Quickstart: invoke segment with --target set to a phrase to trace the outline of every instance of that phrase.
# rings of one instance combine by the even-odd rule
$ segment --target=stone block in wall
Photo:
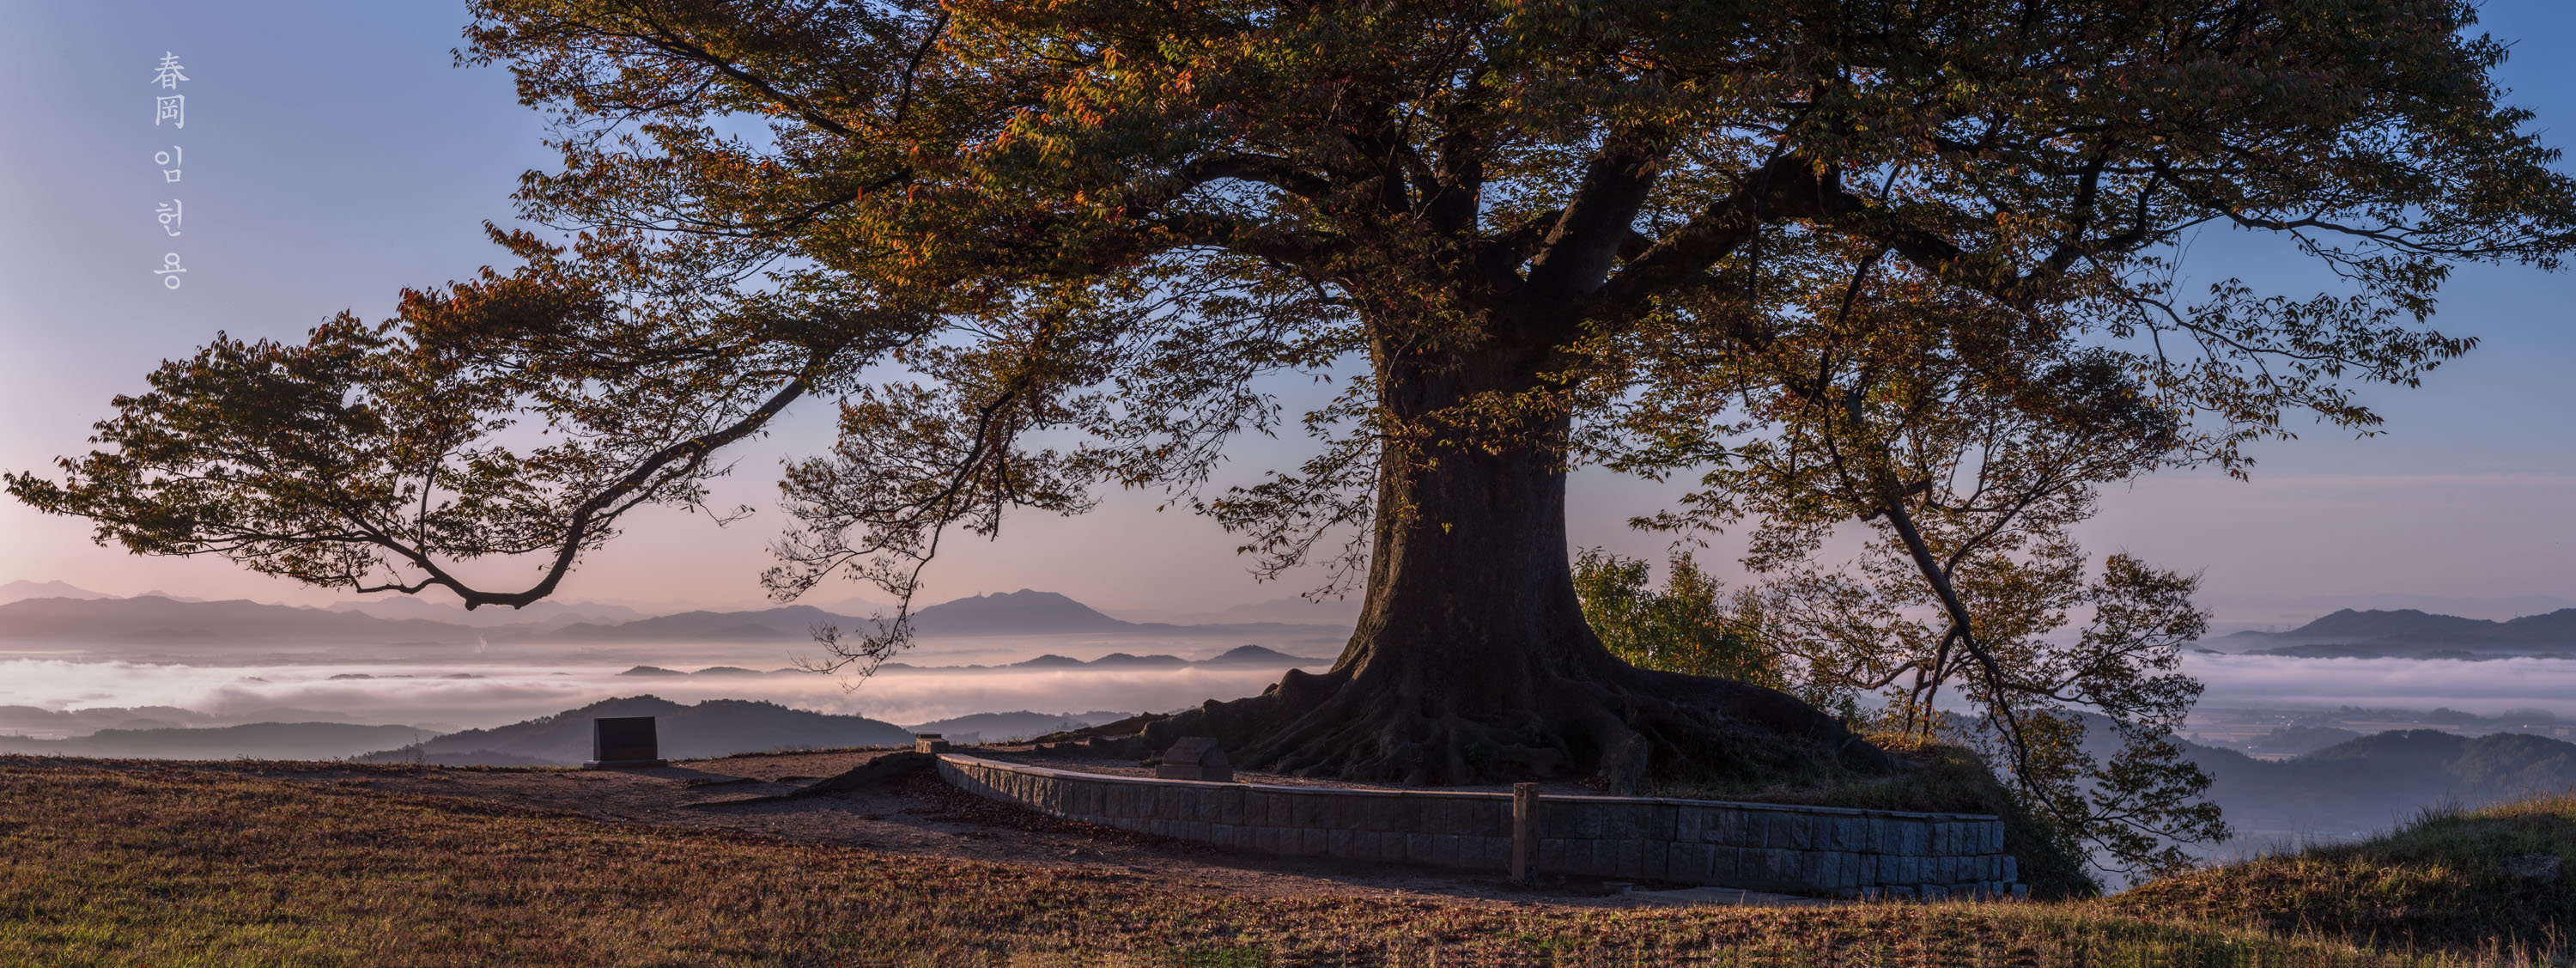
[[[1366,829],[1366,814],[1369,801],[1378,798],[1371,796],[1344,796],[1338,798],[1339,802],[1335,812],[1334,829],[1353,831]]]
[[[1803,879],[1803,852],[1777,847],[1764,849],[1763,865],[1768,882],[1776,886],[1785,887],[1801,883]]]
[[[2020,881],[2017,865],[2017,858],[2009,853],[2000,857],[2000,871],[1998,879],[2010,883]]]
[[[1796,836],[1793,832],[1794,818],[1789,815],[1774,811],[1764,811],[1759,819],[1763,831],[1759,845],[1765,849],[1794,847]]]
[[[1752,814],[1732,808],[1713,808],[1703,820],[1704,827],[1700,831],[1700,839],[1717,844],[1726,844],[1730,847],[1752,847],[1755,837],[1759,837],[1752,823]]]
[[[1317,819],[1317,811],[1324,798],[1310,795],[1289,795],[1290,813],[1287,825],[1302,829],[1319,826]]]
[[[1431,855],[1428,862],[1436,866],[1457,866],[1459,862],[1458,855],[1459,837],[1453,834],[1435,833],[1430,835]]]
[[[1681,808],[1674,804],[1658,803],[1650,806],[1647,811],[1647,825],[1641,839],[1668,841],[1675,839]]]
[[[1301,856],[1316,857],[1328,856],[1329,851],[1329,831],[1319,828],[1309,827],[1299,830],[1301,844],[1298,852]]]
[[[1379,795],[1366,798],[1360,805],[1355,829],[1379,832],[1397,830],[1396,809],[1401,798],[1397,796]]]
[[[1559,837],[1541,837],[1533,861],[1540,869],[1552,872],[1567,872],[1574,866],[1570,859],[1571,846],[1579,842]]]
[[[1708,878],[1707,883],[1731,886],[1746,885],[1748,877],[1758,875],[1758,864],[1754,864],[1755,874],[1747,874],[1747,856],[1759,848],[1747,848],[1710,844],[1701,855],[1702,869],[1697,876]]]
[[[1633,877],[1645,877],[1645,841],[1641,838],[1633,838],[1621,839],[1618,844],[1615,872],[1618,876]]]
[[[1829,820],[1830,841],[1826,846],[1833,850],[1845,852],[1866,850],[1865,830],[1867,825],[1867,817],[1834,817]]]
[[[1409,862],[1425,864],[1431,863],[1434,855],[1433,846],[1433,834],[1425,832],[1415,831],[1406,834],[1406,858]]]
[[[1764,815],[1751,811],[1727,810],[1716,836],[1710,838],[1713,842],[1740,847],[1750,848],[1763,846],[1769,829]]]
[[[1608,811],[1599,805],[1588,803],[1574,804],[1571,837],[1590,840],[1604,837]]]
[[[1819,849],[1805,852],[1801,866],[1801,880],[1812,887],[1830,889],[1848,886],[1841,882],[1844,854],[1828,850]]]
[[[1601,876],[1610,876],[1616,869],[1616,841],[1598,838],[1582,841],[1584,847],[1579,862],[1583,873]]]
[[[1702,821],[1707,813],[1707,809],[1695,806],[1677,805],[1673,807],[1673,828],[1670,840],[1681,842],[1696,842],[1702,839]]]
[[[1698,878],[1705,877],[1709,867],[1708,858],[1712,849],[1711,845],[1682,841],[1676,841],[1665,845],[1665,878],[1686,883],[1696,883]]]

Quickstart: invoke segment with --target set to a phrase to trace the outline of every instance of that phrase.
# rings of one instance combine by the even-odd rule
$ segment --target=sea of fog
[[[408,725],[441,731],[502,725],[575,708],[606,698],[649,694],[686,704],[711,699],[763,700],[810,711],[862,715],[904,726],[978,712],[1170,711],[1207,701],[1254,695],[1281,676],[1281,667],[1195,667],[1152,669],[930,669],[881,672],[871,677],[791,671],[798,657],[815,651],[809,643],[799,646],[586,645],[578,650],[517,650],[500,646],[434,658],[400,655],[191,659],[121,657],[71,649],[0,652],[0,705],[58,711],[105,707],[176,707],[227,720],[254,719]],[[1113,652],[1205,658],[1242,642],[1132,641],[1028,636],[942,643],[898,658],[921,666],[998,665],[1047,653],[1088,660]],[[689,672],[719,665],[760,671],[758,675],[625,675],[639,664]],[[1329,662],[1339,643],[1301,641],[1270,644],[1283,653]]]
[[[178,707],[225,719],[278,710],[280,718],[449,729],[496,726],[575,708],[605,698],[649,694],[684,703],[717,698],[764,700],[820,712],[862,715],[906,725],[980,712],[1165,711],[1257,693],[1281,674],[1278,668],[1197,667],[1166,669],[927,670],[888,672],[867,678],[782,671],[800,650],[777,646],[591,646],[578,653],[527,654],[500,647],[430,660],[409,656],[321,659],[278,658],[264,665],[118,658],[67,651],[0,653],[0,704],[58,711],[100,707]],[[2477,662],[2191,654],[2182,670],[2204,682],[2203,708],[2447,707],[2482,714],[2536,708],[2576,719],[2576,660],[2508,659]],[[1087,660],[1112,652],[1175,654],[1194,659],[1217,653],[1228,643],[1021,637],[944,644],[900,657],[917,665],[1000,664],[1048,652]],[[766,671],[760,675],[639,676],[622,674],[639,663],[686,671],[721,665]],[[1273,644],[1285,653],[1328,660],[1338,649],[1321,640]]]

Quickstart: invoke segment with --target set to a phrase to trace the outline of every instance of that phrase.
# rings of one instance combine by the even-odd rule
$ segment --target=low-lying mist
[[[323,664],[208,665],[56,656],[0,658],[0,706],[56,711],[111,707],[176,707],[236,722],[258,719],[411,725],[443,730],[495,726],[578,707],[604,698],[650,694],[686,703],[719,698],[765,700],[796,708],[910,724],[981,712],[1099,710],[1165,711],[1259,693],[1284,670],[1262,667],[908,670],[865,678],[780,671],[785,655],[765,649],[727,654],[625,653],[592,657],[504,657],[498,650],[458,662],[347,662]],[[2439,706],[2486,714],[2533,707],[2576,719],[2576,661],[2551,659],[2450,660],[2334,659],[2192,654],[2182,668],[2206,684],[2203,707],[2331,708],[2343,705],[2424,709]],[[1136,644],[1092,643],[934,651],[903,657],[912,663],[1003,662],[1050,650],[1090,659],[1112,650],[1148,651]],[[721,665],[763,670],[761,674],[628,675],[639,659],[686,672]],[[0,721],[0,732],[58,733],[39,723]]]
[[[552,714],[611,697],[650,694],[685,703],[721,698],[764,700],[817,712],[861,715],[903,725],[980,712],[1090,710],[1163,711],[1257,693],[1280,676],[1282,669],[1241,669],[913,671],[866,678],[804,673],[695,676],[621,676],[622,668],[471,665],[416,667],[317,665],[246,667],[22,659],[0,661],[0,706],[30,706],[48,710],[100,707],[176,707],[235,720],[276,709],[292,720],[411,725],[443,730],[494,726]],[[0,722],[0,731],[24,731],[26,727]]]

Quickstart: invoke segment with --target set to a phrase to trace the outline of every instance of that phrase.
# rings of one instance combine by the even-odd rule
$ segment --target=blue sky
[[[0,3],[0,32],[20,41],[0,66],[0,128],[13,134],[0,159],[0,468],[24,470],[84,449],[88,426],[162,358],[184,354],[216,331],[287,339],[342,308],[382,317],[399,288],[435,285],[501,259],[478,225],[511,217],[507,196],[522,170],[548,164],[540,118],[517,104],[505,71],[452,66],[462,4],[268,0],[54,4]],[[2291,622],[2338,606],[2414,606],[2496,616],[2576,605],[2576,518],[2562,508],[2576,481],[2574,276],[2474,268],[2452,282],[2439,324],[2484,343],[2415,390],[2373,390],[2389,433],[2365,442],[2320,427],[2297,443],[2265,447],[2252,484],[2208,474],[2162,476],[2109,496],[2087,535],[2095,552],[2126,548],[2167,566],[2204,570],[2206,600],[2226,618]],[[1288,596],[1296,585],[1255,585],[1216,526],[1182,514],[1154,514],[1151,494],[1117,496],[1083,519],[1022,519],[995,545],[961,547],[929,574],[931,598],[1031,587],[1055,589],[1112,609],[1186,611]],[[777,514],[764,513],[726,529],[674,511],[649,518],[567,584],[565,597],[688,605],[751,603]],[[45,518],[0,502],[0,580],[58,578],[101,590],[316,602],[324,597],[212,561],[142,560],[90,545],[81,522]],[[2558,145],[2576,144],[2576,74],[2552,48],[2576,36],[2576,4],[2520,0],[2489,4],[2485,27],[2522,45],[2503,77]],[[1627,532],[1619,523],[1669,492],[1639,483],[1586,474],[1575,483],[1574,541],[1656,556],[1665,539]],[[766,508],[777,457],[819,447],[826,406],[795,411],[780,434],[744,456],[723,497]],[[2217,232],[2195,244],[2195,260],[2252,279],[2303,273],[2268,248]],[[152,124],[153,67],[166,49],[186,64],[187,129]],[[156,205],[176,197],[184,204],[183,236],[168,239],[153,219]],[[151,272],[173,250],[190,270],[180,290],[164,289]],[[151,156],[174,145],[185,151],[182,182],[164,184]],[[825,602],[860,590],[818,591]]]

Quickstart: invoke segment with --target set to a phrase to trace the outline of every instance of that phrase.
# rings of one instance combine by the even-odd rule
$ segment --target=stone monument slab
[[[600,717],[594,719],[594,760],[584,765],[586,769],[649,768],[667,766],[667,761],[659,757],[655,716],[638,717]]]

